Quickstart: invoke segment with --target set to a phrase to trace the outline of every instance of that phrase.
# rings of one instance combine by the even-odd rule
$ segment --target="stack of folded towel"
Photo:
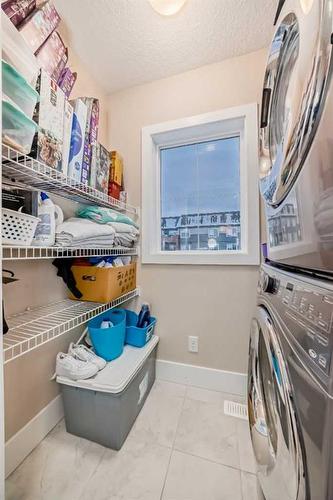
[[[86,219],[71,217],[56,227],[56,245],[64,247],[87,247],[91,248],[104,247],[110,247],[114,246],[115,240],[115,230],[111,225],[105,224],[99,224],[90,220]]]
[[[115,232],[115,246],[131,247],[135,244],[139,236],[139,230],[135,227],[131,225],[125,223],[119,222],[110,222],[106,225],[113,228]]]

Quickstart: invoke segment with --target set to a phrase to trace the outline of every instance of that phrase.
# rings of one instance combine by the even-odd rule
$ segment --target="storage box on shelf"
[[[2,169],[3,175],[7,178],[12,179],[43,191],[52,192],[60,196],[84,203],[92,202],[98,205],[110,208],[122,212],[127,212],[137,216],[138,210],[134,207],[113,198],[91,187],[76,181],[59,172],[51,167],[23,154],[10,146],[2,144]]]
[[[4,359],[6,363],[52,340],[81,325],[93,317],[103,312],[111,309],[139,295],[139,290],[135,289],[106,304],[91,302],[85,302],[75,301],[68,299],[52,304],[27,311],[8,318],[9,332],[3,337],[4,353]]]

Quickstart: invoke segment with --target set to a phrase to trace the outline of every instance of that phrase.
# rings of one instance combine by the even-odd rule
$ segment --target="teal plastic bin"
[[[138,315],[133,311],[129,310],[125,310],[126,314],[126,332],[125,343],[137,347],[143,347],[151,338],[154,332],[155,325],[157,321],[155,317],[150,317],[150,322],[148,326],[144,328],[139,328],[136,326],[138,321]]]
[[[118,358],[123,352],[125,342],[126,324],[126,314],[124,310],[120,309],[113,309],[115,310],[107,311],[90,320],[88,324],[89,335],[95,352],[99,356],[108,361]],[[100,328],[102,321],[111,321],[114,326],[107,328]]]
[[[2,92],[14,102],[29,118],[33,117],[34,110],[36,105],[39,100],[39,94],[23,77],[15,68],[8,63],[2,60]]]

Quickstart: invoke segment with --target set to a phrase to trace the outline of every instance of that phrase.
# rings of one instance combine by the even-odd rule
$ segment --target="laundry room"
[[[1,0],[2,101],[1,244],[2,263],[0,365],[0,500],[308,500],[333,500],[333,365],[333,133],[333,0],[15,0]]]

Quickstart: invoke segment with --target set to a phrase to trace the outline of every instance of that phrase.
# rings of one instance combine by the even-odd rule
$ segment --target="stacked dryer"
[[[257,311],[252,322],[249,361],[248,396],[250,429],[257,466],[260,495],[267,500],[333,500],[333,192],[333,60],[332,55],[333,33],[333,0],[280,0],[275,23],[275,32],[270,50],[264,82],[260,129],[260,187],[265,206],[268,246],[266,263],[262,266],[258,289]]]

